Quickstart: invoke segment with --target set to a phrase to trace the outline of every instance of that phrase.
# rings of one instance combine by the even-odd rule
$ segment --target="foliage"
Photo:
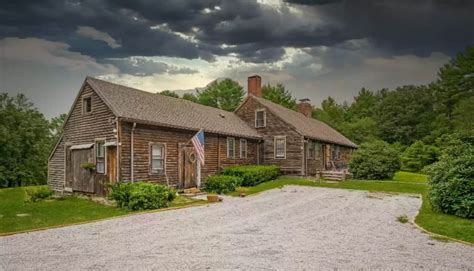
[[[222,109],[228,111],[234,111],[242,101],[245,93],[242,87],[237,82],[230,79],[226,79],[219,81],[217,80],[208,85],[204,91],[198,91],[197,98],[198,103],[209,106]]]
[[[119,207],[131,210],[138,210],[155,209],[168,207],[170,202],[176,197],[176,192],[167,186],[142,182],[129,182],[127,183],[119,183],[112,187],[109,198],[115,200]]]
[[[10,97],[4,92],[0,97],[0,187],[10,187],[26,185],[42,184],[46,183],[47,161],[50,152],[51,140],[49,132],[49,123],[44,117],[22,93],[14,97]]]
[[[451,146],[444,149],[439,161],[428,168],[430,189],[429,196],[432,204],[435,209],[450,214],[456,215],[461,217],[474,218],[474,145],[455,138],[454,137],[451,141]]]
[[[90,162],[85,162],[81,164],[80,167],[87,170],[92,171],[94,171],[96,169],[96,165],[94,163]]]
[[[296,99],[291,95],[291,94],[282,84],[278,84],[275,86],[268,84],[262,87],[262,97],[275,103],[296,111],[297,105]]]
[[[405,150],[401,156],[402,168],[404,171],[418,172],[426,166],[436,162],[439,150],[437,147],[425,144],[421,141],[417,141],[414,143]]]
[[[226,168],[222,173],[224,175],[237,176],[242,178],[242,186],[254,186],[260,183],[275,179],[280,175],[280,167],[273,165],[251,165],[247,166],[235,166]]]
[[[474,136],[474,96],[468,99],[462,100],[457,104],[453,111],[452,121],[454,130],[458,132],[461,136]]]
[[[358,144],[376,139],[377,137],[377,125],[375,121],[370,117],[365,117],[361,118],[354,119],[351,121],[341,123],[340,132],[353,141]]]
[[[55,146],[59,140],[63,133],[63,127],[67,114],[63,113],[64,114],[61,114],[57,117],[52,118],[49,123],[49,127],[51,140],[51,145],[50,149],[52,150]]]
[[[204,185],[205,192],[206,191],[211,192],[219,194],[223,194],[235,191],[237,187],[241,186],[242,182],[242,177],[223,175],[217,174],[219,175],[212,175],[206,178]]]
[[[31,202],[35,202],[48,198],[53,195],[53,191],[52,191],[46,186],[33,186],[25,188],[25,191],[27,195],[27,197],[26,201]]]
[[[344,120],[345,110],[343,106],[338,104],[332,97],[329,97],[323,101],[321,105],[323,107],[320,109],[318,108],[314,110],[312,116],[317,119],[331,126],[336,129],[340,128]]]
[[[397,217],[397,221],[403,224],[407,223],[409,220],[407,216],[408,215],[401,215]]]
[[[349,167],[355,178],[364,179],[375,180],[392,179],[396,171],[400,169],[400,162],[399,153],[389,144],[383,141],[377,140],[370,142],[364,143],[359,146],[359,149],[354,152]]]
[[[158,93],[165,96],[167,96],[177,98],[179,98],[179,96],[175,91],[165,90]]]
[[[197,96],[191,93],[186,93],[184,94],[183,94],[182,98],[186,100],[192,101],[193,102],[198,103],[198,98],[196,97]]]

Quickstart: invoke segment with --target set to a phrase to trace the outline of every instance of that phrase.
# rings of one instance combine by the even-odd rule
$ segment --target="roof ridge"
[[[166,99],[178,101],[178,100],[187,103],[191,104],[192,106],[196,106],[206,108],[208,108],[212,110],[220,111],[220,112],[228,114],[229,113],[234,113],[222,109],[198,103],[181,98],[179,98],[163,95],[158,92],[154,93],[140,89],[108,81],[88,76],[87,75],[86,79],[90,79],[93,81],[100,81],[100,82],[126,88],[133,91],[141,93],[146,95],[150,95],[150,97],[155,97],[157,94]]]

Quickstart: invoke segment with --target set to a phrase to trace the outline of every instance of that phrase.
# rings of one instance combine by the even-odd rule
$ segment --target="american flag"
[[[201,165],[204,165],[204,157],[205,159],[204,152],[204,132],[202,128],[191,140],[198,157],[200,162],[201,162]]]

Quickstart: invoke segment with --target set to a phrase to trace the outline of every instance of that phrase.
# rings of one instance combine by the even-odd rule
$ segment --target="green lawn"
[[[66,197],[63,199],[50,199],[37,202],[25,202],[26,194],[24,188],[10,188],[6,189],[0,189],[0,235],[3,234],[28,230],[58,226],[97,220],[129,214],[133,212],[96,203],[86,199],[71,197]],[[170,208],[177,208],[204,203],[205,201],[194,200],[178,196],[170,205]]]
[[[423,201],[422,206],[415,222],[424,229],[437,234],[474,244],[474,220],[466,219],[437,212],[432,209],[427,196],[427,191],[428,187],[426,183],[427,179],[426,175],[404,172],[398,172],[393,180],[385,181],[376,181],[354,180],[342,182],[335,182],[315,181],[298,178],[281,178],[276,180],[263,183],[253,187],[241,188],[237,191],[230,194],[236,196],[242,191],[249,195],[276,188],[280,188],[286,185],[297,185],[332,188],[362,190],[396,193],[406,193],[421,194]]]

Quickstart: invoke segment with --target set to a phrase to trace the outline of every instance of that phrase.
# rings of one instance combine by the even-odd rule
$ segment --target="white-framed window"
[[[156,174],[163,173],[165,168],[165,146],[164,144],[156,143],[151,143],[150,146],[150,173],[152,174]]]
[[[96,154],[96,158],[95,156],[96,162],[96,173],[103,174],[105,174],[106,169],[105,164],[105,150],[104,141],[96,141],[96,147],[95,145]]]
[[[247,158],[247,140],[245,139],[240,139],[240,158]]]
[[[266,111],[264,109],[260,109],[255,111],[255,127],[258,128],[265,127],[266,125]]]
[[[275,136],[274,139],[274,154],[275,158],[286,158],[286,137],[284,136]]]
[[[227,140],[227,158],[235,158],[235,139],[231,137],[228,137]]]
[[[82,103],[82,109],[83,114],[91,113],[92,111],[92,97],[90,96],[83,98]]]

